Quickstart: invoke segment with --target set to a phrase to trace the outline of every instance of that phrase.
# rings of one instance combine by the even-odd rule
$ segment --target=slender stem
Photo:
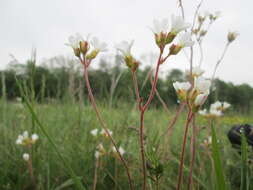
[[[140,116],[140,123],[141,121],[140,130],[139,137],[140,145],[140,149],[142,164],[142,168],[143,180],[143,184],[142,189],[145,190],[146,190],[146,182],[147,178],[146,165],[145,153],[144,146],[144,117],[145,111],[142,109]]]
[[[176,114],[171,121],[170,120],[167,130],[168,135],[171,129],[172,129],[176,122],[179,116],[184,109],[184,108],[186,104],[187,103],[181,103],[178,109],[177,110]]]
[[[181,9],[181,13],[184,20],[184,10],[182,2],[182,0],[179,0],[179,6]]]
[[[193,169],[195,161],[196,147],[196,135],[197,135],[196,131],[197,133],[196,128],[195,117],[193,117],[192,128],[191,146],[191,154],[192,158],[190,164],[190,171],[188,181],[188,190],[191,190],[192,188],[192,179]]]
[[[230,44],[229,41],[225,46],[225,47],[222,54],[220,58],[217,62],[215,66],[211,81],[213,84],[213,80],[214,80],[217,69],[224,57]]]
[[[158,79],[158,73],[160,64],[162,61],[161,59],[162,55],[162,51],[160,54],[156,68],[154,80],[153,82],[151,91],[148,99],[145,105],[143,107],[144,112],[148,107],[152,100],[154,96],[155,92]]]
[[[185,150],[187,138],[189,125],[190,125],[193,115],[194,115],[191,110],[189,110],[185,126],[185,130],[184,134],[182,147],[180,160],[180,164],[178,178],[177,190],[180,190],[181,188],[182,181],[183,177],[183,173],[184,159]]]
[[[99,161],[99,156],[96,160],[95,169],[94,173],[93,186],[92,190],[96,190],[97,178],[97,173],[99,165],[100,159]]]
[[[160,95],[157,89],[155,89],[155,94],[162,105],[165,111],[169,114],[170,112],[167,105],[166,104]],[[152,75],[150,74],[149,79],[150,77],[151,86],[153,82],[152,78]]]
[[[33,167],[31,158],[27,161],[27,165],[29,173],[32,183],[35,189],[36,186],[36,182],[35,177],[33,171]]]
[[[130,189],[133,190],[133,186],[130,174],[129,169],[126,163],[126,162],[120,153],[116,144],[114,140],[110,134],[107,128],[105,123],[102,118],[96,104],[95,99],[93,95],[89,80],[88,71],[88,64],[83,63],[84,67],[84,77],[88,91],[89,98],[94,109],[97,117],[102,127],[105,131],[110,140],[115,148],[118,155],[125,168],[128,178]]]

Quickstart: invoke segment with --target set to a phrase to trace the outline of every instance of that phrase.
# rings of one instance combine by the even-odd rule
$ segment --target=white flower
[[[211,110],[218,110],[222,108],[222,103],[219,101],[214,102],[216,103],[211,104],[210,109]]]
[[[198,95],[196,96],[198,97],[196,97],[194,102],[195,106],[199,106],[203,105],[209,93],[203,93]]]
[[[153,26],[152,30],[155,34],[166,33],[167,33],[169,26],[168,19],[165,18],[160,21],[156,19],[153,21]]]
[[[118,149],[120,154],[123,155],[125,154],[125,150],[120,146]],[[115,147],[113,145],[112,150],[113,152],[117,153],[117,151]]]
[[[226,102],[223,102],[223,109],[226,109],[230,107],[232,105]]]
[[[204,93],[209,94],[209,90],[211,86],[211,81],[203,78],[201,77],[197,77],[196,79],[195,77],[194,88],[194,89],[198,91],[200,93]]]
[[[212,144],[212,137],[210,135],[208,138],[204,140],[204,142],[207,146],[208,145]]]
[[[115,45],[115,48],[119,51],[125,56],[126,55],[130,55],[131,53],[131,49],[134,42],[133,39],[131,42],[123,41]]]
[[[23,137],[24,139],[28,138],[29,134],[28,131],[24,131],[23,133]]]
[[[120,154],[123,155],[125,154],[125,151],[120,145],[119,150]]]
[[[216,19],[221,16],[221,11],[216,11],[214,14],[214,16]]]
[[[194,45],[194,40],[193,42],[191,38],[191,34],[190,32],[186,32],[182,34],[179,36],[179,41],[178,45],[183,48],[184,47],[190,47]]]
[[[76,35],[71,35],[68,39],[69,43],[67,45],[71,46],[73,49],[76,49],[80,47],[80,42],[83,41],[83,37],[78,33],[74,34]]]
[[[191,88],[191,84],[188,82],[175,82],[174,81],[173,86],[177,92],[180,91],[187,91]]]
[[[214,116],[218,116],[217,117],[224,115],[223,114],[221,110],[214,109],[210,109],[210,114]]]
[[[191,24],[189,23],[184,22],[183,18],[180,16],[176,16],[172,15],[171,18],[171,31],[172,33],[176,33],[176,34],[190,27]]]
[[[32,134],[31,138],[35,143],[39,138],[40,137],[36,134]]]
[[[107,44],[104,42],[100,42],[98,38],[94,37],[93,37],[91,41],[92,46],[93,44],[94,49],[100,51],[100,52],[107,51]]]
[[[101,155],[99,151],[95,151],[95,158],[98,159]]]
[[[204,116],[207,115],[207,110],[205,109],[203,110],[199,110],[198,114],[199,112],[199,114]]]
[[[203,70],[199,67],[193,67],[192,70],[192,76],[197,77],[201,76],[205,71]],[[190,74],[190,70],[187,70],[186,69],[185,74],[189,76]]]
[[[21,135],[19,135],[16,141],[16,144],[21,145],[23,141],[23,136]]]
[[[28,161],[30,159],[30,155],[28,153],[24,153],[23,155],[23,159],[26,161]]]
[[[106,136],[107,138],[108,135],[104,129],[102,129],[100,133],[102,135]],[[107,129],[108,132],[111,136],[113,133],[111,130]]]
[[[98,129],[94,129],[89,132],[94,136],[97,136],[98,132]]]

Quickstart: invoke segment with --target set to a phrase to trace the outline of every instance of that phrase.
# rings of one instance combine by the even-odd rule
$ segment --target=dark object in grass
[[[241,135],[244,131],[244,134],[246,138],[247,142],[249,146],[253,147],[253,126],[252,126],[248,124],[243,124],[241,125],[236,125],[232,127],[229,131],[227,135],[231,143],[234,148],[240,148],[241,144]]]

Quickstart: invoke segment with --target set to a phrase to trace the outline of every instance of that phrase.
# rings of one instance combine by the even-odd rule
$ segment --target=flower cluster
[[[180,101],[187,102],[191,107],[193,111],[197,111],[204,103],[209,94],[211,83],[211,81],[206,79],[200,76],[205,72],[199,68],[193,68],[192,72],[193,80],[194,78],[194,83],[192,84],[189,82],[174,82],[173,85],[175,89],[177,94]],[[188,75],[190,71],[186,71],[186,75]]]
[[[93,135],[95,137],[99,135],[99,134],[105,137],[108,137],[108,134],[109,133],[111,135],[114,133],[110,130],[108,129],[107,128],[108,133],[107,133],[106,133],[105,129],[102,129],[100,132],[99,129],[95,128],[97,129],[94,129],[90,131],[91,135]]]
[[[24,131],[22,134],[18,135],[18,137],[16,141],[16,142],[17,145],[21,145],[26,147],[31,148],[32,145],[36,143],[39,138],[40,137],[36,134],[35,133],[30,136],[29,135],[28,131]],[[23,154],[23,158],[25,161],[29,161],[30,157],[31,156],[27,153],[25,153]]]
[[[95,158],[97,159],[102,156],[107,154],[111,154],[112,153],[117,159],[118,157],[117,151],[115,147],[111,145],[109,147],[105,148],[103,144],[101,143],[100,142],[96,149],[95,154]],[[99,135],[103,136],[107,138],[108,136],[108,135],[104,129],[103,128],[100,132],[99,129],[94,129],[90,131],[91,135],[95,137],[97,137]],[[125,151],[120,145],[118,149],[120,154],[123,155],[125,154]],[[108,133],[111,135],[114,133],[111,130],[107,129]],[[110,151],[107,151],[108,150]]]
[[[185,30],[190,27],[190,24],[185,22],[183,18],[179,16],[176,16],[172,15],[171,18],[171,27],[169,31],[169,23],[167,19],[164,19],[160,21],[158,20],[154,20],[152,30],[155,36],[156,43],[160,49],[162,49],[168,44],[170,44],[181,31]],[[191,40],[191,38],[190,33],[186,33],[180,36],[179,44],[176,45],[174,44],[170,47],[171,55],[174,55],[178,53],[183,47],[191,46],[194,44]]]
[[[40,137],[36,134],[35,133],[33,134],[29,137],[29,135],[28,131],[24,131],[23,134],[18,135],[18,137],[16,141],[16,143],[17,145],[30,146],[36,143],[36,142],[39,138]]]
[[[99,39],[95,37],[93,37],[90,41],[89,39],[85,40],[84,39],[79,33],[75,33],[77,34],[71,36],[68,38],[68,42],[66,45],[70,46],[73,50],[76,57],[90,60],[95,59],[99,52],[103,52],[107,50],[107,44],[103,42],[99,41]],[[92,45],[93,49],[91,51],[90,48]]]
[[[200,109],[199,114],[208,118],[213,118],[222,116],[225,110],[227,110],[231,105],[229,103],[225,102],[216,101],[215,103],[211,104],[209,111],[208,113],[207,109],[201,110]]]

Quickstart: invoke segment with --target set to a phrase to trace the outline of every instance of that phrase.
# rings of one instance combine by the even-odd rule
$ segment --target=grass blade
[[[217,183],[217,190],[228,190],[228,189],[225,182],[225,178],[223,172],[223,168],[222,166],[220,154],[218,145],[216,133],[212,122],[211,126],[212,134],[212,156],[214,163],[216,177]]]
[[[248,151],[246,138],[243,131],[242,133],[241,136],[241,183],[240,190],[249,190],[249,182],[248,169],[248,165],[247,161],[248,157],[248,154],[247,149]]]
[[[45,136],[53,148],[56,152],[58,156],[62,162],[69,172],[70,175],[73,180],[74,184],[75,184],[77,189],[80,190],[85,190],[84,186],[82,184],[76,175],[71,167],[65,159],[61,154],[52,138],[49,135],[45,129],[45,128],[38,118],[29,100],[25,95],[22,87],[19,81],[16,78],[16,81],[18,85],[20,91],[24,99],[26,105],[28,109],[31,114],[33,119],[37,124],[37,125]]]

